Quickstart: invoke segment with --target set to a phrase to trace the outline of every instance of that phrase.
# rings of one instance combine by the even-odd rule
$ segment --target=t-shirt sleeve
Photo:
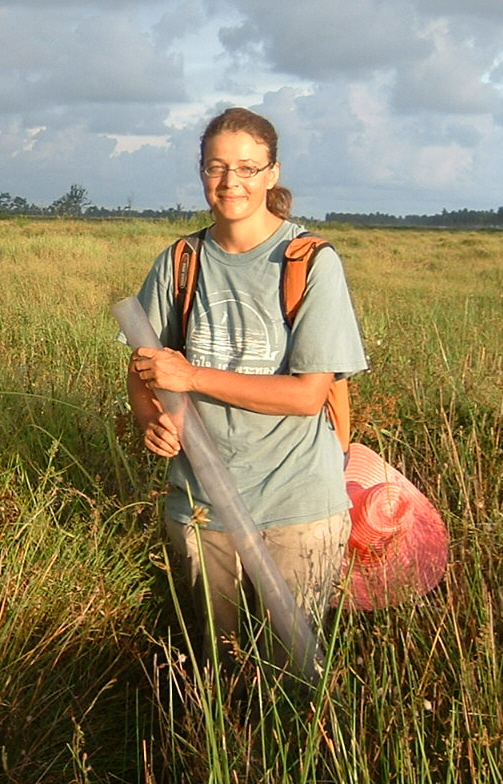
[[[178,324],[173,303],[173,296],[171,250],[169,247],[157,257],[138,294],[138,298],[146,313],[155,332],[163,346],[178,348],[179,344]]]
[[[340,258],[332,248],[323,248],[315,258],[308,276],[306,291],[301,305],[295,318],[291,334],[290,373],[298,373],[334,372],[339,377],[350,376],[367,368],[367,363],[357,321]]]

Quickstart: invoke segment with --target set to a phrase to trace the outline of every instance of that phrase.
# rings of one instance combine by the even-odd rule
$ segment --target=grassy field
[[[143,221],[83,222],[18,220],[1,221],[0,377],[0,779],[11,784],[204,784],[326,784],[499,784],[503,767],[503,518],[502,510],[503,406],[503,243],[499,233],[333,228],[325,232],[342,254],[373,370],[353,381],[354,437],[379,450],[419,486],[438,507],[450,531],[450,560],[445,582],[432,594],[408,605],[372,613],[334,612],[328,635],[329,652],[325,677],[305,703],[266,685],[261,662],[254,662],[248,700],[237,712],[219,686],[194,661],[190,640],[198,635],[177,569],[162,546],[158,523],[168,466],[145,453],[129,412],[125,391],[126,349],[116,343],[111,304],[135,292],[159,250],[190,227]]]

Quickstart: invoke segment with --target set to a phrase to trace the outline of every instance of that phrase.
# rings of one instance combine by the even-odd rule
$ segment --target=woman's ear
[[[280,166],[279,162],[275,162],[271,167],[268,172],[268,178],[267,189],[269,190],[275,187],[279,181],[280,173]]]

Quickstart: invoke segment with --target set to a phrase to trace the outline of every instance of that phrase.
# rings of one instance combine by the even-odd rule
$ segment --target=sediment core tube
[[[298,607],[290,590],[266,547],[258,529],[240,496],[232,476],[223,462],[196,409],[188,394],[156,389],[155,393],[165,412],[169,414],[177,429],[182,447],[225,530],[229,535],[248,575],[270,614],[273,627],[285,646],[287,651],[291,651],[294,665],[309,681],[317,681],[321,672],[319,647],[303,611]],[[135,297],[129,297],[113,306],[112,313],[117,320],[131,348],[147,347],[158,349],[162,347],[139,300]]]

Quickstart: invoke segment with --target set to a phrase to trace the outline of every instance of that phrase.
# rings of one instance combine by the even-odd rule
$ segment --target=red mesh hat
[[[447,561],[447,532],[439,513],[422,493],[401,473],[383,460],[377,453],[362,444],[356,443],[350,445],[350,455],[345,474],[348,493],[354,507],[350,509],[352,528],[342,568],[342,580],[349,574],[348,592],[344,600],[345,605],[364,610],[371,610],[398,604],[412,597],[426,593],[436,586],[444,575]]]

